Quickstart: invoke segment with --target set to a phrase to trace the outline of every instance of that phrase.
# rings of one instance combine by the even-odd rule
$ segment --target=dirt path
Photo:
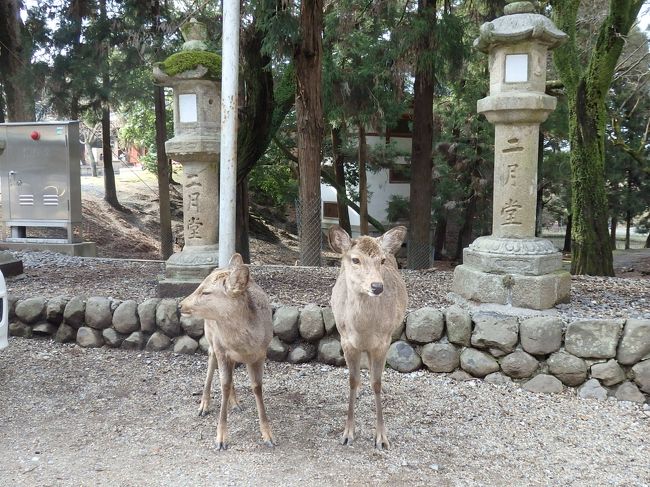
[[[444,375],[425,373],[402,374],[385,371],[385,415],[393,449],[385,454],[372,449],[373,401],[365,373],[358,407],[357,442],[350,448],[338,444],[344,420],[347,382],[347,369],[313,364],[301,366],[267,363],[264,393],[278,446],[271,451],[260,444],[254,404],[242,367],[236,370],[235,381],[244,410],[230,415],[230,450],[218,453],[212,446],[216,419],[214,413],[203,419],[196,415],[205,368],[205,357],[102,349],[87,349],[40,340],[11,339],[9,348],[0,353],[0,450],[2,454],[0,486],[73,486],[338,485],[441,485],[445,486],[598,485],[647,486],[650,481],[650,414],[639,406],[613,401],[578,400],[571,392],[546,397],[525,392],[514,386],[497,386],[478,381],[456,383]],[[215,391],[215,407],[220,395]]]

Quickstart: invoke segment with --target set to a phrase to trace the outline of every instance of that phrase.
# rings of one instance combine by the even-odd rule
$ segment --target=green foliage
[[[392,195],[388,203],[387,213],[387,217],[389,222],[394,223],[400,220],[408,220],[410,211],[409,199],[405,197],[397,195]]]
[[[140,157],[140,161],[144,169],[155,174],[157,173],[157,153],[154,151],[150,151]]]
[[[274,164],[259,164],[254,167],[249,176],[249,188],[252,199],[259,204],[284,208],[288,205],[293,204],[298,195],[298,182],[294,175],[290,166],[285,163],[276,163]]]
[[[194,69],[201,65],[208,69],[207,78],[215,80],[221,80],[221,58],[218,54],[206,51],[181,51],[170,56],[158,65],[161,70],[170,76],[174,76],[186,71]]]

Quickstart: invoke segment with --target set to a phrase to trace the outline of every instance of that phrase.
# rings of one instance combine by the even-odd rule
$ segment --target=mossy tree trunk
[[[581,274],[614,276],[612,252],[607,224],[608,207],[605,189],[605,127],[606,115],[605,102],[618,59],[622,51],[626,36],[644,0],[610,0],[608,15],[601,25],[597,39],[584,68],[576,40],[576,23],[580,0],[551,0],[555,24],[569,35],[569,41],[554,51],[554,61],[566,90],[569,108],[569,133],[571,149],[570,157],[572,177],[572,274]]]

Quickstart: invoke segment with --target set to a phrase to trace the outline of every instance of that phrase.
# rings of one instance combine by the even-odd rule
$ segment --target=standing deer
[[[342,255],[340,272],[332,291],[331,306],[341,338],[341,344],[349,371],[350,392],[347,419],[341,443],[350,445],[354,439],[354,408],[360,381],[360,357],[362,352],[367,352],[370,364],[370,376],[375,399],[376,418],[375,448],[386,449],[390,447],[383,418],[381,399],[381,379],[392,334],[404,319],[407,302],[407,293],[405,283],[400,275],[394,255],[399,249],[406,234],[406,227],[397,226],[378,238],[365,236],[352,240],[348,234],[338,226],[332,226],[328,235],[331,248]]]
[[[181,313],[190,314],[204,319],[205,335],[210,345],[207,374],[198,415],[206,415],[210,404],[211,387],[214,371],[218,363],[222,397],[216,437],[216,445],[219,450],[226,450],[228,405],[238,407],[233,384],[233,370],[236,363],[246,364],[257,406],[261,432],[265,445],[273,448],[274,444],[262,396],[262,377],[267,348],[272,338],[272,313],[268,295],[250,278],[248,266],[244,265],[241,256],[236,253],[231,259],[227,268],[214,270],[199,286],[194,292],[180,303]]]

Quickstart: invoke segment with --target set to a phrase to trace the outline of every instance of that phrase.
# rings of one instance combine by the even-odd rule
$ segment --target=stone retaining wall
[[[628,319],[581,319],[566,324],[560,318],[544,316],[525,318],[485,312],[472,313],[456,305],[443,310],[423,308],[410,312],[401,327],[395,333],[387,357],[388,366],[401,372],[410,372],[424,367],[432,372],[447,373],[460,380],[478,377],[491,382],[519,381],[525,389],[536,392],[560,392],[565,386],[578,387],[578,395],[602,400],[610,396],[626,401],[645,402],[650,394],[650,320]],[[84,297],[46,299],[38,297],[10,301],[10,334],[16,336],[51,335],[58,342],[75,342],[83,347],[117,347],[125,349],[170,350],[179,353],[193,353],[198,350],[207,351],[208,344],[203,334],[203,320],[180,316],[177,300],[152,298],[140,303],[131,300],[119,301],[103,297]],[[314,360],[339,367],[345,363],[331,308],[308,305],[301,309],[284,305],[276,309],[273,318],[274,337],[269,347],[268,358],[272,360],[302,363]]]

